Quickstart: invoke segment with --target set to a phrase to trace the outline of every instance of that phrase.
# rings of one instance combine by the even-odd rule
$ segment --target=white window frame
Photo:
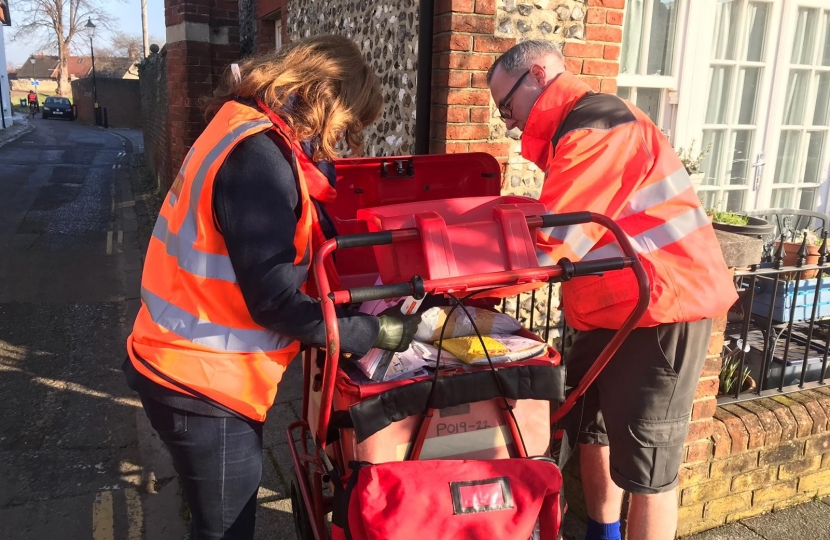
[[[776,53],[781,33],[775,22],[781,7],[781,0],[732,0],[747,5],[751,2],[769,4],[770,8],[765,33],[765,52],[763,60],[755,62],[744,60],[742,55],[748,29],[745,12],[741,12],[740,25],[737,29],[735,58],[731,60],[727,59],[713,59],[711,53],[715,38],[714,27],[711,27],[712,34],[707,40],[709,44],[705,58],[706,75],[700,79],[707,85],[700,90],[704,100],[699,115],[699,136],[696,141],[702,144],[704,130],[716,130],[724,133],[723,149],[724,151],[718,171],[714,171],[715,177],[724,177],[734,162],[728,135],[738,131],[753,131],[753,136],[747,159],[747,181],[745,185],[718,184],[713,186],[702,185],[697,189],[703,199],[705,193],[718,191],[722,193],[744,191],[743,207],[737,210],[745,210],[757,207],[759,198],[756,189],[756,164],[760,163],[766,147],[766,132],[769,122],[769,112],[764,119],[764,111],[770,111],[764,104],[769,102],[771,85],[777,65]],[[715,124],[706,124],[705,118],[711,84],[711,66],[731,67],[734,71],[730,84],[725,123]],[[756,96],[754,124],[738,124],[735,109],[738,105],[739,75],[741,68],[758,68],[762,70]],[[725,208],[726,196],[719,201],[719,208]],[[711,18],[711,11],[707,16]]]
[[[621,88],[628,88],[630,102],[637,104],[637,88],[662,89],[658,117],[655,123],[672,142],[675,130],[676,96],[676,91],[678,87],[678,80],[677,75],[682,57],[682,37],[685,27],[684,22],[690,1],[684,0],[676,0],[677,19],[675,25],[674,46],[672,62],[672,73],[667,75],[647,75],[620,73],[617,77],[618,94]],[[642,43],[649,44],[651,35],[651,21],[653,13],[653,4],[651,0],[644,0]],[[646,46],[641,52],[639,60],[640,64],[638,71],[644,71],[648,61],[648,50]],[[629,17],[630,10],[626,9],[624,17]],[[625,52],[621,50],[620,64]],[[627,21],[623,20],[623,32]]]
[[[749,196],[745,198],[745,211],[770,207],[779,141],[784,110],[798,6],[827,8],[826,0],[762,0],[772,4],[772,23],[768,24],[766,64],[756,107],[759,114],[767,114],[757,123],[756,136],[752,146],[752,167]],[[700,150],[709,90],[709,70],[714,37],[714,27],[711,22],[718,0],[697,0],[687,3],[688,11],[682,31],[683,39],[678,49],[682,50],[678,74],[678,101],[674,142],[675,147],[687,147],[694,139],[696,148]],[[816,210],[830,213],[830,142],[826,141],[823,162],[819,164],[820,174]],[[809,95],[814,98],[815,90],[813,81]]]
[[[774,85],[768,122],[769,137],[767,143],[766,162],[759,197],[765,207],[770,207],[775,186],[791,186],[795,191],[795,196],[791,201],[790,207],[797,208],[800,189],[817,189],[812,210],[828,213],[830,206],[828,199],[828,181],[830,173],[830,130],[825,126],[813,126],[809,123],[801,126],[782,126],[789,76],[792,68],[809,70],[813,74],[817,72],[830,72],[830,67],[810,65],[792,64],[791,61],[794,39],[782,39],[776,65],[776,80],[781,82]],[[813,183],[773,184],[777,162],[777,154],[782,131],[800,130],[805,135],[815,131],[824,131],[826,136],[819,167],[819,182]],[[781,21],[782,34],[791,37],[796,31],[798,8],[802,7],[818,9],[820,14],[824,11],[830,12],[830,7],[826,0],[782,0],[784,5]],[[802,136],[795,159],[798,166],[794,178],[803,178],[806,161],[804,157],[808,136]],[[816,94],[816,79],[812,76],[807,92],[807,104],[815,104]],[[819,48],[823,43],[819,38],[814,45],[814,55],[820,54]],[[820,15],[816,25],[820,36],[823,19]],[[805,121],[810,122],[807,112],[805,110]]]
[[[275,36],[275,47],[278,52],[282,46],[282,20],[281,16],[274,20]]]

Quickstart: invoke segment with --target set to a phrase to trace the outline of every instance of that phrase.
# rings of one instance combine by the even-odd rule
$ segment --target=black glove
[[[416,313],[412,315],[405,315],[400,311],[400,305],[389,308],[378,315],[379,323],[379,329],[378,336],[374,344],[375,348],[390,350],[397,352],[402,352],[406,350],[414,338],[418,326],[421,321],[421,315]]]

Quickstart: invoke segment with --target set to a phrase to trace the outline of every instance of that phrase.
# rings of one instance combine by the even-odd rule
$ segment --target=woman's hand
[[[386,309],[378,315],[379,323],[379,329],[378,336],[374,344],[375,348],[390,350],[397,352],[403,352],[408,348],[414,337],[421,319],[421,314],[405,315],[400,311],[400,305]]]

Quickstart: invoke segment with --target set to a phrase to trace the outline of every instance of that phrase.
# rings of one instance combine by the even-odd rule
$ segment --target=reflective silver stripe
[[[537,256],[538,264],[540,266],[552,266],[556,264],[546,251],[542,250],[541,248],[537,248],[536,252]]]
[[[292,344],[296,340],[268,330],[252,330],[227,327],[204,320],[166,301],[142,287],[141,297],[153,321],[160,326],[193,343],[219,351],[233,353],[267,353],[281,350]]]
[[[182,165],[178,173],[180,175],[183,177],[189,163],[195,152],[195,147],[191,146],[191,148],[188,152]],[[176,194],[169,190],[168,195],[168,203],[171,207],[174,206],[178,198]]]
[[[196,276],[236,283],[236,276],[229,257],[222,255],[203,252],[195,249],[193,242],[182,241],[180,237],[170,231],[167,219],[160,215],[157,220],[153,232],[153,236],[165,244],[167,254],[177,258],[177,263],[180,268]]]
[[[232,147],[252,129],[260,127],[269,127],[273,124],[268,120],[256,120],[243,123],[228,133],[212,148],[201,162],[193,179],[190,192],[190,204],[180,234],[188,240],[196,241],[196,214],[202,189],[209,170],[228,148]]]
[[[626,206],[621,213],[618,219],[639,213],[653,207],[664,203],[676,197],[683,192],[692,187],[688,174],[684,168],[681,168],[663,179],[648,186],[639,189],[631,198]]]
[[[215,279],[236,283],[236,276],[229,257],[200,251],[195,248],[197,237],[197,221],[196,216],[202,188],[212,165],[227,149],[232,147],[252,129],[259,127],[267,127],[273,125],[267,120],[257,120],[244,123],[226,134],[210,151],[200,164],[191,185],[189,206],[182,224],[177,234],[171,233],[166,219],[160,216],[155,225],[153,236],[165,243],[167,254],[178,258],[178,267],[199,277]],[[181,169],[182,174],[195,152],[192,146]],[[175,195],[171,192],[168,201],[175,202]]]
[[[202,188],[212,165],[227,149],[232,147],[251,130],[258,127],[269,127],[273,124],[268,120],[256,120],[243,123],[225,135],[210,151],[201,162],[191,185],[189,205],[184,219],[176,237],[178,246],[176,253],[180,255],[179,266],[186,270],[199,276],[236,282],[236,277],[228,258],[224,256],[203,253],[195,249],[197,237],[197,221],[196,216]]]
[[[573,225],[569,226],[540,229],[542,234],[568,245],[578,259],[584,257],[596,243],[585,233],[582,225]]]
[[[696,207],[683,214],[679,215],[664,223],[630,238],[633,248],[640,253],[649,253],[663,248],[681,240],[690,234],[709,224],[709,218],[701,208]],[[622,251],[616,243],[611,243],[588,253],[583,260],[595,260],[605,258],[623,256]]]

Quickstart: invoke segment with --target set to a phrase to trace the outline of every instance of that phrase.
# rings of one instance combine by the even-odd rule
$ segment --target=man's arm
[[[610,129],[576,129],[566,134],[560,139],[548,170],[540,199],[550,213],[556,214],[585,211],[606,215],[615,220],[624,209],[649,167],[653,159],[645,144],[637,122],[629,122]],[[606,228],[593,224],[541,229],[537,235],[539,262],[543,265],[553,265],[561,258],[566,257],[574,261],[580,260],[593,248],[606,232]]]

